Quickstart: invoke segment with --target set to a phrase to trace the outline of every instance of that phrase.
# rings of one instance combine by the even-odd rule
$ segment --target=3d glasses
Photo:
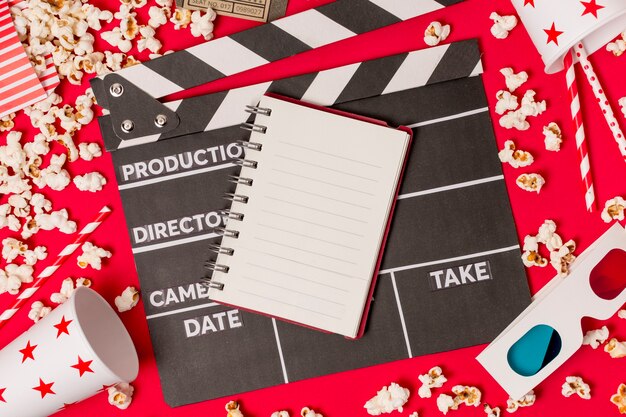
[[[584,316],[604,320],[610,318],[626,301],[626,231],[617,223],[604,234],[575,261],[568,277],[554,279],[536,295],[531,305],[476,358],[513,399],[517,400],[539,384],[567,360],[582,346],[583,336],[581,321]]]

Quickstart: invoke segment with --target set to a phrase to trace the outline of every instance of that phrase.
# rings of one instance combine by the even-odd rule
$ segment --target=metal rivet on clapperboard
[[[164,127],[167,123],[167,118],[166,116],[162,114],[158,114],[155,118],[155,125],[158,127]]]
[[[124,87],[119,83],[115,83],[110,86],[110,94],[115,97],[119,97],[123,94],[124,90]]]
[[[134,123],[130,120],[124,120],[121,125],[121,128],[123,132],[128,133],[133,130],[134,126]]]

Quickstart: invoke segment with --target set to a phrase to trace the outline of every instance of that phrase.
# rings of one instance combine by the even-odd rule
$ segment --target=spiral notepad
[[[241,126],[251,130],[250,141],[242,143],[247,153],[238,162],[242,167],[240,175],[232,180],[238,183],[235,193],[228,196],[232,203],[227,227],[216,230],[224,236],[220,246],[211,247],[218,255],[216,261],[206,264],[211,274],[205,279],[212,300],[353,338],[361,334],[385,239],[411,137],[410,129],[394,129],[375,121],[330,111],[275,96],[264,96],[258,106],[248,108],[255,116],[254,123]]]

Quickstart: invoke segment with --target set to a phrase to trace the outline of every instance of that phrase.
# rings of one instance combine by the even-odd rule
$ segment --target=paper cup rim
[[[570,53],[571,49],[577,44],[581,42],[585,45],[585,38],[598,31],[604,29],[605,26],[613,23],[617,20],[626,16],[626,7],[625,9],[603,22],[601,26],[597,27],[593,27],[584,32],[580,35],[578,40],[572,41],[567,44],[566,53],[558,52],[549,59],[544,60],[545,64],[545,72],[548,74],[552,74],[560,71],[564,69],[563,59],[567,53]],[[608,42],[617,35],[611,37],[604,43]],[[588,51],[590,54],[596,51]],[[626,29],[626,26],[620,30]]]
[[[139,361],[136,349],[126,328],[111,306],[102,296],[92,289],[85,287],[78,287],[69,301],[72,313],[76,320],[82,336],[83,344],[111,375],[115,377],[118,382],[131,382],[137,377],[139,368]],[[101,347],[94,345],[85,329],[84,323],[85,319],[77,308],[76,301],[79,298],[90,297],[93,303],[97,303],[102,314],[109,314],[109,318],[114,323],[116,335],[110,335],[115,338],[115,343],[119,350],[122,358],[127,362],[127,366],[120,366],[112,363],[104,357]]]

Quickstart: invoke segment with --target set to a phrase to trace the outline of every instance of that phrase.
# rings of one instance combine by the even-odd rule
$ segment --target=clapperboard
[[[481,79],[482,69],[477,41],[465,41],[203,96],[162,104],[154,99],[261,63],[239,58],[237,67],[212,72],[190,71],[185,80],[174,69],[195,61],[188,50],[167,56],[167,65],[153,61],[112,74],[93,84],[99,102],[111,111],[100,122],[107,149],[112,155],[141,285],[147,317],[166,402],[176,406],[303,379],[490,341],[531,302],[515,229]],[[246,120],[245,105],[255,104],[264,92],[272,92],[414,128],[414,139],[364,337],[354,341],[213,303],[199,282],[209,243],[220,243],[212,228],[226,224],[219,211],[228,205],[222,196],[236,187],[227,180],[239,170],[231,161],[244,155],[236,141],[248,138],[238,124]],[[307,42],[308,48],[343,38],[317,30],[325,39]],[[238,50],[232,38],[226,46],[228,52]],[[287,55],[275,50],[271,61]],[[350,31],[356,34],[377,27],[372,23],[361,31]],[[131,108],[122,98],[130,91]],[[157,78],[175,79],[160,86]],[[206,375],[220,375],[207,384]],[[223,48],[219,59],[229,55]]]

